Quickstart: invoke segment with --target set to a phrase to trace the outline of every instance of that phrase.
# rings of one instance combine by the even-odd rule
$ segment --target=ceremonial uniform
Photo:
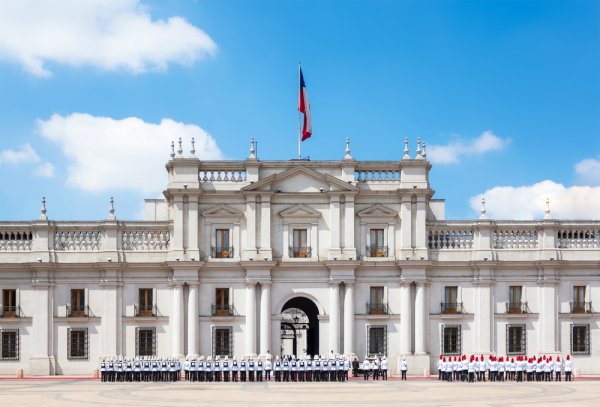
[[[401,380],[407,380],[407,376],[408,364],[405,358],[404,357],[400,364],[401,376]]]

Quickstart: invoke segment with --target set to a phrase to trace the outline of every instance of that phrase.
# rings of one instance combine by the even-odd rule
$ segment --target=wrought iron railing
[[[386,303],[371,303],[367,302],[366,304],[367,314],[372,315],[385,315],[389,314],[388,304]]]
[[[134,306],[134,316],[137,317],[154,317],[158,316],[158,309],[156,305],[144,304],[140,305],[136,304]]]
[[[227,304],[213,304],[211,308],[211,315],[214,316],[233,316],[234,314],[234,310],[233,305]]]
[[[570,304],[570,313],[573,314],[591,313],[592,311],[591,302],[581,302],[571,301]]]
[[[67,304],[66,307],[66,316],[70,318],[75,317],[89,317],[90,315],[89,310],[89,306],[85,305],[71,305]]]
[[[1,309],[0,318],[22,318],[23,316],[20,306],[14,305],[3,305]]]
[[[234,252],[234,251],[233,247],[220,248],[212,247],[211,248],[211,257],[216,258],[233,258]]]
[[[527,302],[513,302],[507,301],[506,304],[506,313],[509,314],[525,314],[529,313]]]
[[[386,246],[370,245],[369,247],[368,245],[366,250],[369,255],[369,257],[388,257],[388,247]]]
[[[464,313],[463,304],[462,302],[458,303],[459,302],[441,302],[441,314],[462,314]]]
[[[294,258],[309,258],[312,256],[311,253],[311,247],[289,247],[289,257]]]

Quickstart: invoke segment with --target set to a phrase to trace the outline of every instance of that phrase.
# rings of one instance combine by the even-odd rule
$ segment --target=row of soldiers
[[[139,357],[135,358],[112,357],[108,358],[103,358],[100,365],[101,382],[148,382],[152,381],[157,382],[172,382],[180,380],[181,362],[176,358]]]
[[[245,357],[239,359],[235,357],[231,359],[227,356],[223,358],[218,357],[187,357],[183,364],[176,358],[143,357],[133,358],[114,357],[102,359],[100,365],[101,381],[106,382],[178,381],[181,377],[181,372],[183,368],[185,380],[193,382],[239,382],[250,382],[268,380],[274,380],[278,382],[305,382],[347,381],[350,364],[348,357],[344,355],[336,355],[332,354],[328,356],[317,355],[313,357],[308,356],[299,358],[292,356],[276,357],[274,361],[270,355],[264,358]]]
[[[363,362],[360,364],[360,368],[362,371],[364,380],[368,380],[372,376],[373,380],[379,380],[380,377],[383,381],[388,379],[388,362],[386,357],[379,355],[372,359],[365,358]],[[403,378],[405,379],[406,375],[406,371],[403,371]],[[404,358],[403,361],[406,365],[406,370],[408,367]]]
[[[563,361],[558,355],[555,360],[552,356],[541,355],[537,357],[533,356],[502,357],[491,355],[487,359],[483,356],[471,355],[468,361],[466,355],[450,357],[440,356],[437,366],[439,374],[438,380],[471,382],[480,381],[514,381],[518,382],[527,381],[561,381],[563,370],[565,375],[565,381],[572,381],[572,373],[573,365],[569,354]]]

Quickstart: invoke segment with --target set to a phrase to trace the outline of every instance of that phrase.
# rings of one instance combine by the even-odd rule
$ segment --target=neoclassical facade
[[[397,161],[354,161],[347,142],[345,158],[334,161],[263,161],[256,158],[253,145],[244,161],[201,161],[184,151],[180,144],[167,164],[168,181],[163,200],[146,200],[144,221],[123,221],[116,218],[112,204],[107,219],[100,221],[51,221],[44,205],[38,221],[0,222],[0,289],[2,293],[0,374],[12,374],[19,368],[27,374],[91,374],[102,355],[145,356],[225,355],[236,356],[288,353],[327,354],[332,351],[363,357],[378,354],[387,355],[395,372],[402,357],[408,358],[411,373],[435,372],[439,355],[482,354],[512,355],[571,354],[576,368],[585,374],[600,374],[600,338],[599,315],[592,304],[600,304],[600,222],[553,220],[549,209],[543,220],[521,221],[487,219],[484,204],[478,220],[445,221],[443,200],[434,199],[429,179],[430,164],[420,142],[415,155],[409,154],[407,141],[402,158]]]

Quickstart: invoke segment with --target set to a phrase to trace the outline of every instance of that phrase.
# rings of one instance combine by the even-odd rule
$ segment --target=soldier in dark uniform
[[[242,359],[240,363],[240,370],[241,380],[242,382],[246,382],[247,374],[247,363],[245,359]]]
[[[230,363],[227,355],[225,358],[225,359],[222,364],[223,379],[225,382],[229,382],[230,374]]]
[[[255,367],[255,363],[252,357],[250,357],[250,361],[249,359],[247,366],[249,375],[249,380],[250,382],[254,382],[255,375],[254,373]]]
[[[289,367],[290,367],[288,358],[287,355],[284,359],[283,366],[283,381],[288,382],[289,382],[290,378],[290,374]]]
[[[220,358],[217,356],[213,365],[214,375],[215,382],[220,382],[221,380],[221,365]]]
[[[239,381],[238,380],[238,376],[239,366],[237,359],[237,357],[234,357],[232,364],[232,380],[235,382]]]

